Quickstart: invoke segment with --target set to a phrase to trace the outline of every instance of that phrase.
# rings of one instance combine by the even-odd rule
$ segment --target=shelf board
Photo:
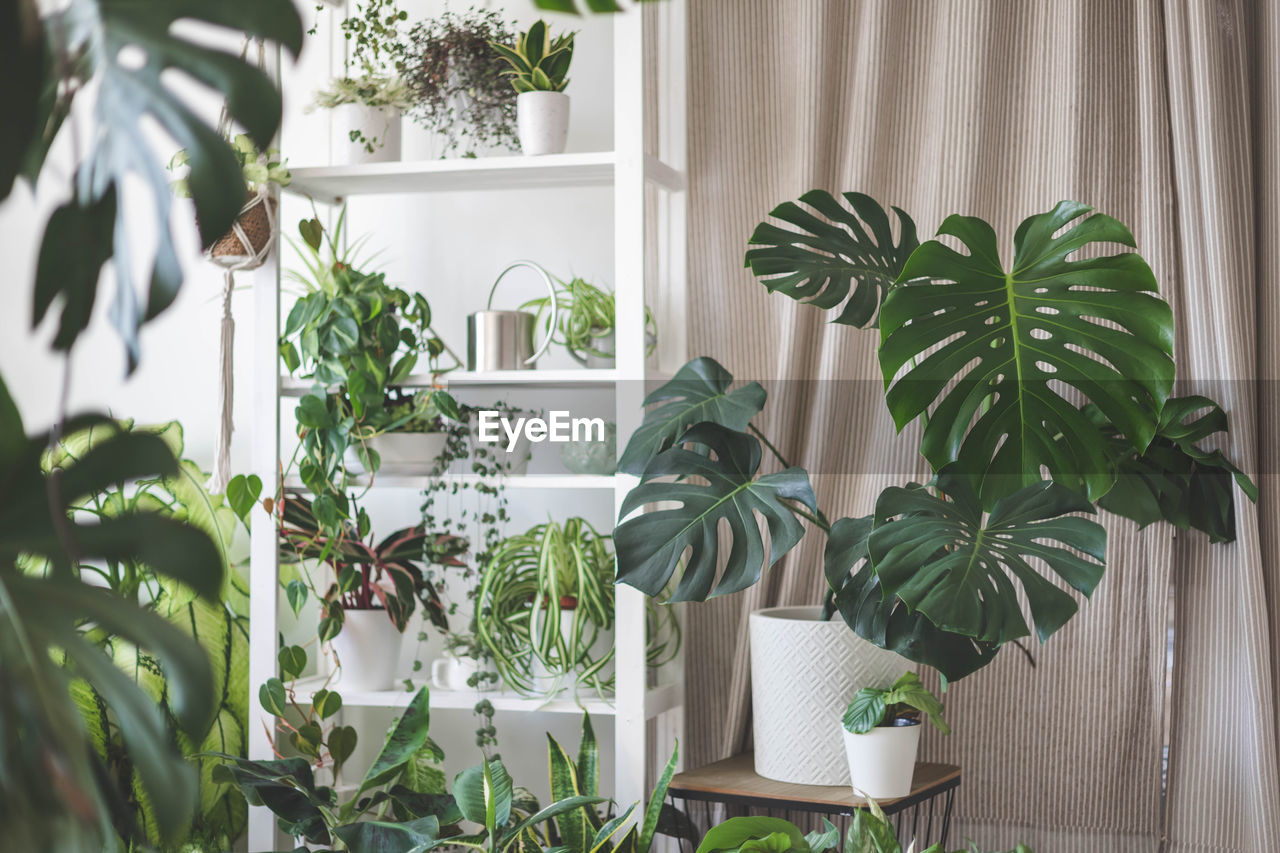
[[[567,368],[563,369],[539,369],[478,372],[456,371],[438,377],[424,373],[411,375],[397,385],[404,388],[424,388],[439,384],[446,387],[503,386],[519,386],[541,388],[606,388],[614,386],[618,380],[618,372],[612,369]],[[300,397],[307,393],[315,384],[311,380],[295,378],[287,375],[280,378],[281,396]]]
[[[611,697],[602,698],[593,694],[576,700],[569,698],[550,699],[525,697],[509,691],[446,690],[432,687],[430,691],[430,708],[435,709],[450,709],[471,710],[479,700],[488,699],[498,711],[566,713],[580,714],[586,710],[594,716],[612,716],[616,713]],[[343,707],[395,708],[407,707],[415,693],[399,688],[375,691],[350,691],[338,683],[329,687],[342,695]],[[325,683],[323,677],[299,680],[296,688],[299,695],[309,697]]]
[[[511,156],[412,161],[339,166],[300,167],[292,170],[292,182],[286,191],[322,202],[335,204],[355,195],[392,194],[596,186],[609,186],[614,181],[617,158],[613,151],[548,155],[536,157]],[[644,169],[646,178],[660,187],[677,192],[685,189],[685,177],[681,172],[655,157],[646,155]]]
[[[576,475],[571,474],[510,475],[503,480],[503,488],[525,490],[614,490],[617,480],[615,476]],[[447,482],[466,483],[493,482],[495,478],[485,478],[471,474],[446,474],[442,476],[433,476],[429,474],[397,471],[381,471],[374,479],[373,485],[379,488],[400,488],[420,491],[433,482],[443,480]],[[285,478],[285,488],[303,488],[302,483],[295,475]],[[368,478],[360,476],[355,478],[355,485],[363,487],[369,485]]]

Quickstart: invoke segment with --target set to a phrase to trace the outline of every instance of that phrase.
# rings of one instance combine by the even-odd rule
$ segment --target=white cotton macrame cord
[[[214,244],[206,253],[206,258],[224,268],[219,363],[219,430],[216,440],[213,473],[208,484],[209,490],[216,494],[224,492],[230,480],[230,457],[231,439],[234,428],[233,408],[234,378],[233,358],[234,322],[231,305],[235,271],[256,269],[264,264],[276,241],[277,229],[275,201],[268,186],[265,182],[241,209],[229,233]],[[265,217],[268,238],[257,248],[242,223],[259,207]],[[228,137],[230,129],[229,109],[224,102],[218,125],[218,132],[224,138]],[[214,254],[229,238],[233,238],[241,251],[224,254]],[[257,40],[259,69],[265,68],[265,50],[263,40]],[[241,53],[242,61],[247,54],[250,42],[247,38]]]

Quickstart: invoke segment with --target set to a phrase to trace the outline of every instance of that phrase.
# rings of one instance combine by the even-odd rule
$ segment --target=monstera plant
[[[923,422],[920,451],[935,475],[928,483],[888,487],[870,515],[830,522],[818,506],[807,472],[788,463],[752,422],[765,406],[766,392],[757,382],[740,385],[713,359],[695,358],[645,401],[652,407],[621,457],[620,468],[642,479],[621,508],[624,519],[646,504],[676,504],[624,520],[616,531],[619,580],[656,596],[683,565],[674,600],[701,600],[747,588],[806,535],[802,520],[824,531],[828,618],[837,610],[856,634],[956,680],[986,665],[1005,644],[1035,634],[1043,643],[1076,613],[1077,601],[1066,589],[1089,596],[1103,576],[1106,540],[1104,528],[1089,517],[1098,506],[1144,525],[1163,519],[1221,542],[1235,539],[1232,480],[1254,501],[1256,486],[1220,452],[1200,445],[1228,427],[1222,407],[1206,397],[1173,397],[1173,318],[1148,265],[1136,251],[1107,252],[1107,247],[1134,247],[1133,236],[1121,222],[1071,200],[1024,220],[1014,235],[1012,261],[1002,265],[995,230],[979,218],[951,215],[938,231],[961,248],[936,239],[919,244],[911,217],[895,207],[896,229],[882,206],[863,194],[814,191],[781,206],[754,232],[745,261],[766,288],[835,313],[833,323],[878,329],[886,402],[899,430],[918,419]],[[765,448],[782,470],[762,473]],[[759,520],[769,529],[767,553]]]

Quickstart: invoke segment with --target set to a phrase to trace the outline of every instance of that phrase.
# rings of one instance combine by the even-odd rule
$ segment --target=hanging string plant
[[[441,156],[453,154],[474,158],[483,148],[516,149],[518,142],[516,126],[516,93],[503,73],[503,65],[497,61],[490,43],[514,45],[517,37],[498,11],[471,9],[459,14],[447,11],[436,18],[418,23],[409,31],[400,60],[401,71],[417,102],[410,116],[421,126],[440,135],[445,145]]]

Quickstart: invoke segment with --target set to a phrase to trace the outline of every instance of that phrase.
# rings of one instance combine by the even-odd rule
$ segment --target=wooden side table
[[[677,774],[670,784],[668,794],[672,801],[683,800],[685,811],[701,835],[712,821],[712,807],[717,804],[739,808],[748,814],[778,816],[788,811],[804,812],[828,818],[846,833],[850,817],[856,809],[866,807],[865,799],[855,796],[851,787],[802,785],[771,780],[754,773],[753,753],[746,753],[690,771]],[[914,837],[917,851],[937,842],[947,843],[956,790],[961,782],[961,769],[953,765],[917,762],[910,795],[901,798],[877,801],[893,824],[905,849]],[[693,803],[700,803],[703,820],[699,822],[692,808]],[[820,828],[820,822],[812,826],[801,826],[805,832]]]

